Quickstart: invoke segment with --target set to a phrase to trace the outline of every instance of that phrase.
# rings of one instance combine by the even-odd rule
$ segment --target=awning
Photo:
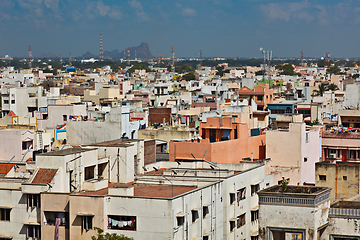
[[[255,211],[259,209],[259,206],[258,205],[252,208],[251,207],[251,211]]]
[[[34,222],[25,222],[22,224],[27,225],[33,225],[40,226],[40,223]]]
[[[257,185],[261,183],[261,180],[253,182],[252,181],[251,185]]]
[[[236,221],[237,219],[235,216],[234,218],[230,218],[230,221]]]
[[[5,209],[12,209],[14,207],[10,206],[0,206],[0,208]]]
[[[11,236],[0,235],[0,238],[9,239],[13,239],[13,237]]]
[[[92,213],[86,213],[80,212],[75,215],[80,216],[94,216],[94,214]]]
[[[39,191],[31,190],[27,190],[23,191],[23,194],[40,194],[41,193],[40,189]]]
[[[197,211],[201,209],[203,207],[197,207],[190,209],[193,211]]]
[[[181,217],[187,215],[185,213],[181,212],[175,215],[178,217]]]

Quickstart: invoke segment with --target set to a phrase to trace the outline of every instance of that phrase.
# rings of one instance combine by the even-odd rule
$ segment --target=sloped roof
[[[5,177],[14,166],[16,164],[6,163],[0,163],[0,175],[1,177]]]
[[[55,175],[58,170],[56,169],[50,169],[40,168],[37,173],[32,182],[34,184],[46,184],[51,182]]]
[[[9,116],[17,116],[12,110],[6,115]]]

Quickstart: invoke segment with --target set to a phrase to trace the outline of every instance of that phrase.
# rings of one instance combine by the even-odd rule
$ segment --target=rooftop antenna
[[[69,64],[71,67],[71,60],[72,62],[71,55],[71,51],[69,54]]]
[[[32,66],[32,54],[31,45],[29,45],[28,56],[29,64],[29,68],[33,67]]]
[[[175,57],[174,46],[172,46],[171,59],[172,62],[171,67],[171,71],[174,72],[175,72]]]
[[[103,48],[102,38],[102,34],[100,34],[100,42],[99,55],[99,59],[100,61],[104,61]]]
[[[200,49],[200,66],[202,66],[203,57],[202,53],[202,49]]]

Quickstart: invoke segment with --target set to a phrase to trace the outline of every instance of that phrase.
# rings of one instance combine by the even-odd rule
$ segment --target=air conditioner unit
[[[330,159],[336,159],[337,157],[336,153],[330,153],[329,156]]]

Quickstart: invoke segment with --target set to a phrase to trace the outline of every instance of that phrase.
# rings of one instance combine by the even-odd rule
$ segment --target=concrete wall
[[[359,165],[355,163],[353,164],[349,163],[339,164],[332,164],[323,162],[316,164],[316,186],[331,187],[332,189],[330,194],[330,198],[331,202],[339,200],[344,200],[352,197],[360,193]],[[320,180],[320,176],[326,176],[326,180]],[[345,181],[344,176],[347,176]]]

